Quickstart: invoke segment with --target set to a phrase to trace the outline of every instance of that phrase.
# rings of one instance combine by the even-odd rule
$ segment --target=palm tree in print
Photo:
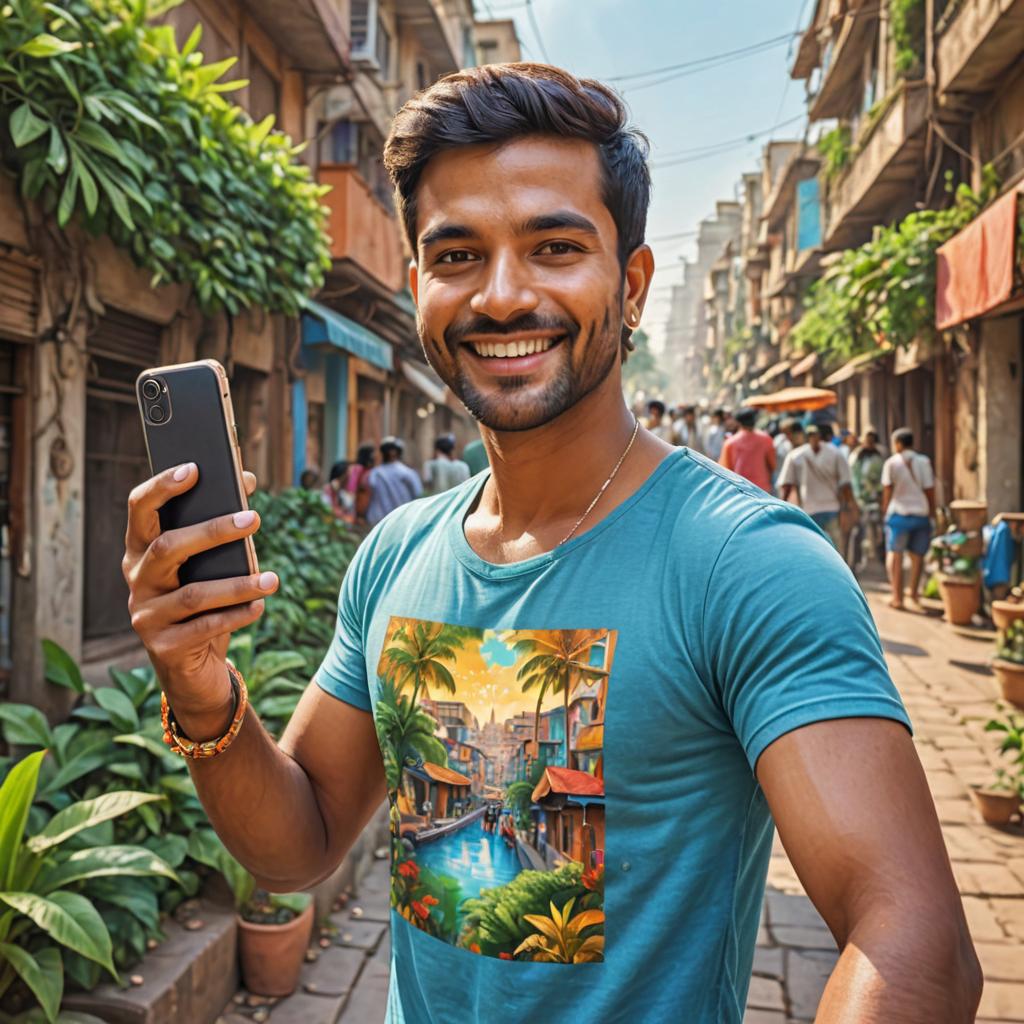
[[[417,620],[399,619],[381,656],[381,675],[392,681],[400,693],[411,681],[412,685],[411,702],[415,705],[421,693],[429,699],[431,687],[439,687],[451,693],[456,692],[456,683],[446,663],[454,663],[459,651],[467,640],[482,631]]]
[[[568,717],[570,695],[580,683],[593,681],[608,676],[607,671],[587,664],[583,659],[594,645],[606,641],[609,630],[550,630],[546,631],[530,631],[513,646],[516,653],[531,655],[518,672],[516,678],[523,681],[523,693],[536,687],[540,690],[535,721],[535,749],[539,751],[539,727],[541,703],[548,692],[563,694],[564,722],[565,766],[571,768],[570,735]]]

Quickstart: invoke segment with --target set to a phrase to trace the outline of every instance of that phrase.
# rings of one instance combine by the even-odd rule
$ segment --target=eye
[[[546,255],[559,256],[583,251],[580,247],[574,243],[566,241],[552,241],[543,244],[537,251],[537,255]]]
[[[476,258],[473,253],[466,250],[451,250],[440,255],[436,261],[437,263],[448,264],[456,264],[469,262]]]

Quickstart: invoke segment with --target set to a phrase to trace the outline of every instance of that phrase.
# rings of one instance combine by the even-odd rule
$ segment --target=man
[[[432,366],[481,423],[491,473],[392,514],[360,547],[343,581],[335,641],[277,745],[250,710],[224,747],[237,689],[223,659],[229,633],[256,620],[277,579],[256,577],[177,588],[176,568],[190,552],[256,532],[251,513],[161,536],[157,509],[196,482],[193,464],[159,475],[133,492],[125,564],[136,626],[150,650],[181,733],[218,743],[216,756],[188,762],[200,797],[219,835],[264,888],[294,891],[330,874],[389,789],[462,786],[455,768],[420,760],[396,712],[428,697],[493,710],[496,687],[507,683],[508,730],[524,727],[519,754],[537,742],[539,714],[560,713],[585,685],[602,713],[586,771],[563,742],[549,743],[533,792],[531,863],[560,862],[506,893],[492,887],[487,897],[515,900],[515,915],[491,924],[437,906],[460,898],[457,857],[421,872],[418,849],[400,851],[394,898],[421,893],[392,914],[391,1024],[589,1020],[740,1024],[746,997],[775,822],[806,889],[843,949],[818,1011],[820,1024],[969,1022],[980,998],[980,975],[929,791],[863,600],[846,567],[802,513],[745,485],[707,460],[643,431],[624,403],[620,373],[649,291],[654,258],[643,240],[650,189],[645,146],[613,90],[546,65],[510,64],[461,70],[419,94],[398,114],[384,154],[414,259],[409,271],[421,342]],[[790,612],[797,606],[828,607],[842,631]],[[588,827],[575,833],[560,809],[585,804]],[[500,769],[505,787],[524,777],[511,761]],[[386,779],[373,709],[390,766]]]
[[[704,444],[697,418],[697,411],[694,405],[686,405],[680,408],[680,415],[673,424],[673,440],[676,444],[685,446],[699,453],[704,453]]]
[[[472,476],[474,476],[488,468],[488,463],[485,445],[480,438],[475,438],[464,447],[462,454],[462,459],[468,467]]]
[[[777,463],[781,466],[789,452],[804,443],[804,433],[802,424],[796,419],[790,418],[783,421],[779,432],[774,439]]]
[[[466,481],[471,476],[469,467],[466,463],[454,457],[456,441],[454,435],[446,434],[435,440],[435,456],[424,464],[423,479],[426,494],[439,494]]]
[[[881,519],[882,473],[885,460],[879,448],[877,432],[869,428],[864,434],[860,444],[849,452],[849,461],[853,494],[861,512],[860,522],[851,556],[851,564],[860,568],[865,567],[869,558],[880,558],[882,548],[880,527]],[[864,544],[865,537],[869,543]]]
[[[672,441],[672,424],[665,421],[666,405],[661,400],[655,399],[648,402],[647,407],[647,420],[645,425],[648,431],[660,439],[667,441]]]
[[[831,443],[832,433],[830,425],[811,424],[806,429],[807,443],[790,452],[779,475],[778,482],[783,500],[799,504],[830,539],[838,551],[844,552],[844,541],[840,527],[839,515],[842,508],[853,501],[850,473],[847,457]]]
[[[773,476],[776,468],[776,454],[773,440],[765,431],[755,430],[757,411],[751,408],[743,408],[736,412],[735,417],[739,430],[725,441],[719,462],[722,466],[739,474],[767,492],[771,493]]]
[[[397,437],[390,436],[384,438],[380,444],[381,464],[365,475],[360,485],[360,495],[357,499],[357,507],[362,514],[365,509],[365,517],[368,524],[374,526],[390,513],[402,505],[421,496],[423,492],[422,484],[417,473],[401,461],[404,448],[403,442]]]
[[[705,453],[711,461],[719,462],[727,433],[725,425],[726,413],[724,409],[716,408],[711,414],[710,424],[706,433],[705,446]]]
[[[904,553],[909,555],[911,565],[909,589],[909,602],[916,610],[920,610],[919,591],[924,558],[931,542],[931,520],[935,512],[934,475],[929,457],[914,450],[914,438],[911,429],[901,428],[892,434],[893,453],[882,468],[882,512],[886,526],[887,565],[892,591],[891,606],[897,609],[904,608],[903,565]]]
[[[329,472],[328,481],[322,489],[321,494],[325,503],[332,511],[335,516],[349,523],[354,521],[355,506],[353,496],[344,488],[350,466],[348,460],[342,460],[333,464]]]

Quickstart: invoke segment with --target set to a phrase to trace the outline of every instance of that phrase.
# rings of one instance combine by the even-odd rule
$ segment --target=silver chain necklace
[[[611,473],[585,511],[565,537],[560,541],[558,546],[564,545],[572,538],[591,512],[614,479],[632,448],[638,434],[640,426],[638,418],[635,417],[635,425],[630,441],[613,469]]]

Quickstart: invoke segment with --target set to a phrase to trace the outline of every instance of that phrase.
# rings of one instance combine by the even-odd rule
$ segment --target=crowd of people
[[[804,509],[856,572],[862,572],[874,561],[884,562],[892,588],[891,606],[918,608],[924,561],[930,545],[935,507],[934,473],[928,456],[915,450],[913,432],[903,427],[892,434],[890,452],[881,444],[877,431],[869,428],[859,437],[835,422],[811,414],[770,419],[759,429],[759,411],[749,407],[731,412],[720,408],[703,415],[693,404],[670,409],[657,398],[646,403],[646,427],[664,440],[690,448],[773,494]],[[905,586],[904,559],[909,557],[910,573]]]

